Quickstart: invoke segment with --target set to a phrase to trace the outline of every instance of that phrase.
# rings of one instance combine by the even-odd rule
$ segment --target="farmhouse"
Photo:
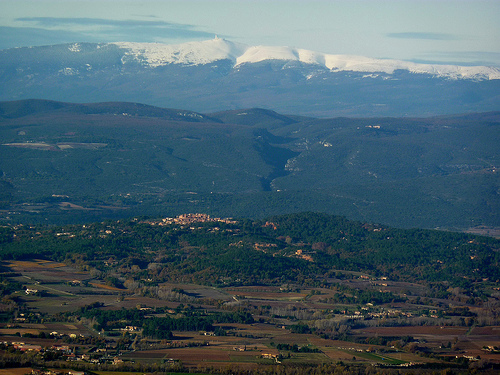
[[[261,356],[262,358],[269,359],[276,359],[278,358],[278,354],[266,353],[262,353]]]
[[[23,351],[34,351],[38,352],[42,350],[42,348],[40,345],[36,345],[23,343],[12,343],[15,349]]]
[[[71,353],[71,350],[69,346],[67,345],[62,345],[54,344],[56,345],[52,345],[51,350],[62,351],[62,352]]]
[[[135,326],[126,326],[125,328],[121,328],[122,331],[129,332],[138,332],[140,330],[139,327]]]
[[[115,365],[123,363],[123,360],[117,357],[114,357],[113,360],[113,364],[115,364]]]

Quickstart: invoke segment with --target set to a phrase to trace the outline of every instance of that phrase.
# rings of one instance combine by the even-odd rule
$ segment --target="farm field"
[[[44,348],[69,345],[76,353],[92,352],[92,339],[104,340],[112,347],[125,337],[129,338],[129,345],[122,349],[114,350],[114,366],[119,368],[125,364],[142,363],[151,366],[158,363],[173,366],[182,364],[185,368],[222,368],[233,366],[250,370],[265,366],[288,365],[333,365],[340,362],[358,366],[367,365],[398,366],[412,364],[438,363],[442,360],[424,354],[433,351],[449,357],[471,357],[500,363],[500,355],[482,349],[497,345],[500,340],[500,326],[467,327],[441,325],[385,327],[367,327],[351,329],[349,341],[323,337],[310,333],[295,333],[290,330],[301,314],[309,320],[322,311],[335,307],[322,300],[336,293],[330,289],[318,288],[290,291],[271,286],[255,286],[216,288],[190,284],[163,283],[162,287],[171,290],[182,290],[190,306],[214,312],[244,301],[246,309],[254,312],[254,323],[220,323],[214,325],[227,333],[223,336],[214,336],[198,331],[174,331],[171,340],[152,340],[127,332],[97,331],[88,320],[74,320],[70,314],[91,304],[101,303],[104,310],[113,310],[146,308],[154,316],[182,315],[183,302],[179,300],[161,300],[135,294],[126,289],[109,286],[93,279],[90,272],[76,269],[63,263],[35,260],[3,262],[3,267],[11,270],[14,280],[21,281],[26,289],[38,288],[44,291],[44,295],[27,295],[17,291],[13,294],[30,310],[30,317],[20,313],[14,322],[0,323],[0,336],[4,342],[22,342],[27,345],[38,345]],[[407,351],[398,346],[401,338],[411,337],[416,350]],[[56,321],[41,316],[69,313],[67,321]],[[343,314],[333,314],[329,322],[344,322]],[[311,352],[292,351],[290,345],[300,348],[312,348]],[[387,338],[388,344],[374,344],[369,340]],[[399,310],[406,311],[412,307],[399,303]],[[366,282],[358,278],[357,285],[367,287]],[[220,301],[218,306],[208,303],[215,298]],[[268,313],[258,312],[264,303]],[[348,304],[338,305],[345,310],[353,307]],[[388,304],[385,309],[395,309],[396,304]],[[97,372],[111,375],[120,372]],[[164,314],[154,314],[159,308]],[[68,339],[79,337],[80,342]],[[452,342],[453,348],[446,347]],[[38,323],[30,322],[38,319]]]
[[[418,277],[430,267],[423,266],[416,272],[412,269],[394,269],[383,274],[356,265],[348,269],[324,266],[328,256],[352,262],[352,256],[341,252],[347,242],[340,236],[340,251],[320,242],[309,244],[299,239],[278,235],[271,229],[272,237],[263,232],[250,242],[242,229],[211,222],[204,227],[192,219],[205,220],[208,216],[184,216],[189,226],[170,227],[163,222],[104,223],[54,230],[48,235],[37,229],[20,229],[18,237],[46,236],[46,242],[38,242],[33,248],[60,249],[65,246],[70,250],[57,256],[22,256],[0,260],[0,364],[14,363],[21,368],[55,367],[102,374],[127,373],[153,374],[173,372],[278,374],[284,371],[314,371],[318,374],[343,373],[364,373],[370,368],[382,368],[387,374],[449,369],[489,373],[500,369],[500,332],[498,283],[492,278],[478,278],[473,282],[460,275],[455,279],[429,282]],[[482,249],[478,239],[453,239],[455,245],[465,246],[464,263],[474,261]],[[226,236],[223,244],[207,242],[206,236]],[[90,249],[88,254],[73,251],[78,246]],[[442,253],[431,268],[444,264]],[[28,242],[18,246],[23,251],[31,246]],[[111,250],[99,254],[105,243]],[[241,238],[251,243],[244,249]],[[460,263],[456,268],[468,275]],[[246,224],[254,232],[258,231],[254,225]],[[367,233],[379,233],[368,226]],[[384,242],[392,237],[382,234]],[[228,251],[219,255],[214,249]],[[252,264],[255,269],[238,263]],[[83,238],[79,244],[76,233]]]

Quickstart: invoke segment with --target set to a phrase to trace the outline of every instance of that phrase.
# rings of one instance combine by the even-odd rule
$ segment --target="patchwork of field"
[[[34,278],[38,281],[45,282],[69,282],[76,281],[80,282],[90,278],[89,273],[78,270],[63,263],[44,260],[35,260],[31,261],[4,261],[3,265],[9,268],[14,272],[20,273],[26,278]]]
[[[175,332],[172,340],[153,340],[137,335],[133,344],[121,350],[119,358],[130,363],[180,363],[188,368],[240,366],[249,370],[261,365],[288,364],[332,364],[340,362],[363,365],[393,365],[436,362],[436,357],[420,355],[427,350],[444,356],[481,358],[500,364],[500,354],[483,349],[498,346],[500,342],[500,326],[480,327],[476,326],[430,325],[390,327],[367,327],[350,329],[351,342],[321,336],[310,331],[301,333],[294,332],[290,327],[298,323],[297,316],[312,324],[317,317],[334,308],[363,310],[358,306],[334,305],[326,301],[337,293],[334,289],[312,288],[293,290],[272,286],[252,286],[217,288],[192,284],[163,283],[157,287],[176,291],[185,300],[161,299],[135,293],[127,289],[114,287],[92,278],[90,272],[62,263],[40,260],[3,262],[2,266],[17,275],[11,276],[26,288],[43,290],[46,295],[32,295],[20,290],[14,294],[19,302],[25,304],[33,314],[56,314],[75,311],[99,301],[103,310],[135,309],[141,307],[152,310],[160,308],[163,312],[157,316],[182,316],[179,309],[191,304],[210,313],[218,313],[243,308],[253,311],[254,322],[250,324],[238,323],[217,323],[213,325],[229,333],[221,336],[200,332]],[[22,341],[26,343],[46,347],[64,343],[63,336],[101,338],[114,342],[129,335],[117,329],[113,332],[96,332],[88,321],[59,321],[25,322],[23,316],[16,316],[16,322],[0,324],[1,340],[8,342]],[[409,336],[416,350],[402,350],[390,345]],[[391,303],[381,307],[379,311],[412,308],[404,303]],[[329,323],[337,327],[346,319],[345,315],[328,317]],[[393,288],[412,288],[417,291],[420,286],[394,282]],[[370,339],[389,339],[388,345],[371,344]],[[368,284],[354,279],[348,283],[361,289]],[[299,348],[308,348],[309,352],[293,351],[285,345],[295,345]],[[24,372],[6,372],[0,369],[0,374],[24,375]],[[89,350],[83,345],[80,350]]]
[[[235,365],[243,365],[246,369],[250,365],[277,363],[277,358],[280,352],[270,345],[270,342],[297,343],[304,345],[312,345],[320,350],[316,353],[305,353],[281,352],[282,356],[278,362],[285,364],[302,363],[321,364],[334,363],[341,361],[363,364],[391,363],[395,364],[411,362],[433,362],[433,359],[423,359],[413,354],[400,352],[384,355],[376,354],[373,346],[355,344],[347,342],[319,339],[311,335],[280,335],[277,329],[265,329],[261,326],[256,326],[252,331],[267,339],[252,340],[230,337],[219,337],[215,339],[205,340],[199,337],[197,333],[182,333],[184,339],[204,345],[199,347],[171,348],[134,351],[123,355],[124,359],[139,361],[180,361],[185,365],[191,367],[202,365],[216,367],[222,367],[230,364]],[[175,346],[181,341],[174,341]]]

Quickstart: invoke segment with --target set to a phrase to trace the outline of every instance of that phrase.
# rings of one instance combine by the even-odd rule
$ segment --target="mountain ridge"
[[[345,118],[341,117],[335,118],[325,118],[301,116],[290,114],[283,114],[276,111],[258,107],[238,109],[204,113],[172,108],[167,108],[134,102],[111,102],[79,103],[40,99],[24,99],[11,101],[0,101],[0,118],[11,119],[61,110],[76,111],[80,108],[88,108],[82,114],[119,114],[124,115],[123,108],[138,108],[147,109],[151,112],[136,113],[137,116],[154,117],[150,113],[155,113],[159,118],[174,112],[193,114],[189,116],[183,116],[185,120],[191,122],[188,117],[198,118],[208,121],[227,124],[250,125],[254,127],[259,127],[266,123],[258,120],[256,116],[262,115],[275,121],[271,128],[275,127],[281,123],[285,125],[310,121],[329,121],[337,119],[372,121],[398,118],[389,116],[377,117],[369,119],[361,117]],[[500,111],[495,111],[468,113],[458,113],[425,117],[406,118],[406,120],[415,120],[422,121],[435,119],[445,122],[457,120],[457,119],[475,121],[479,119],[496,123],[500,122]],[[252,118],[249,121],[245,119],[246,115]],[[102,112],[97,108],[103,108]]]
[[[246,63],[255,63],[270,60],[279,60],[292,61],[324,67],[332,71],[351,71],[356,72],[393,74],[397,70],[405,70],[417,74],[426,74],[453,79],[500,79],[500,70],[494,67],[423,64],[391,59],[378,59],[361,56],[349,55],[327,54],[304,49],[279,46],[247,46],[243,44],[231,42],[224,39],[214,38],[216,39],[199,42],[192,42],[174,45],[169,45],[157,43],[143,43],[121,42],[110,43],[126,50],[126,55],[131,57],[154,68],[172,63],[177,64],[195,65],[212,63],[221,60],[227,59],[233,62],[235,68]],[[78,53],[78,43],[70,47]]]
[[[420,65],[420,74],[403,69],[396,63],[385,60],[353,59],[343,58],[283,47],[245,47],[218,39],[209,41],[177,45],[147,45],[150,50],[145,49],[144,44],[130,44],[126,47],[110,43],[76,43],[39,47],[0,50],[0,101],[11,101],[32,98],[78,103],[126,102],[141,103],[163,108],[180,108],[199,113],[209,113],[246,108],[259,108],[302,116],[327,118],[338,117],[425,117],[458,113],[488,112],[500,109],[500,79],[488,79],[488,71],[476,75],[477,79],[457,79],[471,71],[472,67],[456,67],[445,76],[439,76],[439,69],[449,69],[445,67]],[[326,66],[328,59],[335,61],[340,64]]]
[[[17,102],[0,103],[0,191],[0,222],[59,222],[92,221],[138,215],[175,215],[188,212],[202,212],[221,217],[236,216],[252,218],[304,211],[326,212],[354,219],[405,227],[466,229],[480,225],[499,227],[500,197],[498,193],[500,163],[498,153],[500,112],[416,118],[338,118],[323,119],[284,115],[265,109],[249,109],[196,115],[197,122],[186,116],[172,117],[180,111],[143,106],[135,103],[74,104],[29,100]],[[143,109],[134,114],[133,108]]]
[[[152,117],[159,117],[175,121],[200,122],[200,121],[215,122],[222,122],[219,119],[195,112],[181,109],[165,108],[132,102],[110,102],[88,103],[73,103],[50,100],[36,99],[26,99],[22,100],[0,102],[0,118],[11,119],[48,112],[72,112],[84,114],[109,114],[127,116]]]

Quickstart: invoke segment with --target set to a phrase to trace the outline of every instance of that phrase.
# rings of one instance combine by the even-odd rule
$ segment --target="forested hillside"
[[[500,242],[495,239],[462,234],[427,230],[406,230],[350,221],[342,217],[313,213],[304,213],[273,217],[262,221],[211,221],[204,216],[191,222],[144,220],[111,221],[100,223],[49,228],[21,226],[14,228],[2,227],[2,260],[44,258],[59,261],[83,262],[105,274],[107,269],[103,262],[112,259],[119,262],[124,277],[162,282],[179,280],[210,285],[241,285],[293,283],[308,285],[318,285],[342,271],[359,271],[378,277],[424,283],[441,282],[445,285],[472,288],[475,282],[485,279],[500,280],[499,256]]]
[[[438,228],[461,230],[481,226],[491,228],[500,227],[499,165],[500,118],[498,112],[457,116],[426,118],[319,119],[280,114],[264,109],[237,110],[205,115],[183,110],[165,109],[130,103],[73,104],[45,101],[29,100],[0,103],[0,209],[0,220],[4,223],[80,223],[145,215],[156,216],[173,216],[188,212],[204,212],[217,216],[236,216],[260,219],[271,215],[310,211],[346,216],[350,219],[380,223],[399,227]]]

